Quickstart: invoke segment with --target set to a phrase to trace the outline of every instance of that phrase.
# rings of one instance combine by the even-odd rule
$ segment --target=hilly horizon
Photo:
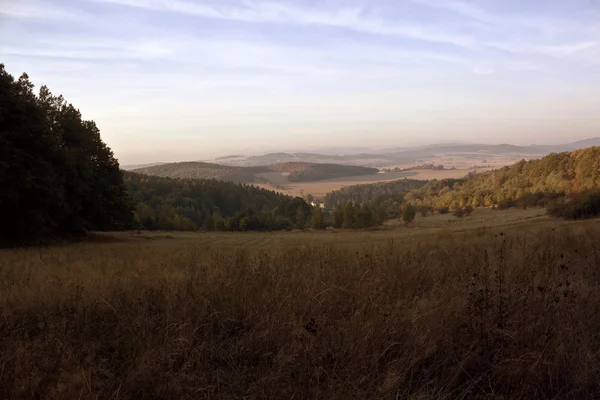
[[[541,144],[521,145],[515,145],[507,143],[491,144],[463,143],[445,143],[416,146],[379,151],[365,151],[358,153],[347,153],[327,154],[316,151],[280,152],[271,152],[260,155],[231,154],[208,159],[167,162],[163,160],[149,163],[132,165],[122,165],[121,168],[125,170],[132,170],[166,164],[186,162],[201,162],[231,166],[252,167],[285,162],[328,163],[346,165],[353,165],[383,168],[399,164],[421,163],[428,158],[432,158],[440,154],[453,154],[460,153],[467,156],[477,158],[481,155],[489,154],[493,156],[512,155],[522,155],[528,158],[532,156],[539,157],[555,152],[559,152],[600,145],[600,136],[562,144],[554,145]]]

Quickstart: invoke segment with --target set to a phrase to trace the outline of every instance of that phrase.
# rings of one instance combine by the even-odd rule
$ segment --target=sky
[[[600,0],[274,0],[0,0],[0,61],[15,77],[26,71],[37,86],[45,85],[80,109],[84,118],[96,120],[103,138],[123,164],[203,159],[231,153],[257,154],[270,151],[317,150],[323,148],[381,148],[456,141],[484,143],[553,144],[600,136]]]

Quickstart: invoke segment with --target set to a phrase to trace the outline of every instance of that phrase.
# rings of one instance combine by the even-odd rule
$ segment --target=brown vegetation
[[[479,229],[470,233],[447,232],[417,239],[366,241],[351,233],[287,234],[297,238],[327,238],[328,245],[273,248],[270,234],[220,234],[222,242],[228,238],[266,239],[266,246],[218,249],[193,246],[204,236],[197,233],[187,241],[167,239],[81,243],[60,247],[0,252],[0,398],[274,398],[378,398],[484,398],[491,399],[594,398],[600,391],[599,285],[600,245],[596,239],[600,230],[594,223],[559,223],[559,228],[506,231]]]

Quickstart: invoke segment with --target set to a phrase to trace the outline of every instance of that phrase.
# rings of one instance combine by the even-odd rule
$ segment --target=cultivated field
[[[596,398],[600,390],[600,289],[600,230],[597,221],[567,222],[550,219],[539,209],[499,211],[477,210],[465,220],[446,215],[419,217],[409,226],[391,224],[381,229],[361,232],[211,233],[132,233],[102,234],[81,242],[43,248],[0,251],[0,398],[107,399],[167,398],[282,399],[567,399]]]
[[[258,174],[261,178],[268,180],[268,183],[260,183],[255,185],[268,189],[294,196],[300,196],[308,194],[318,197],[322,197],[329,192],[340,189],[345,186],[391,181],[405,178],[423,180],[454,178],[460,178],[464,177],[471,171],[483,172],[489,170],[489,168],[482,168],[480,169],[431,170],[416,170],[393,172],[388,172],[369,175],[354,176],[313,182],[289,182],[286,177],[285,173],[270,172]]]

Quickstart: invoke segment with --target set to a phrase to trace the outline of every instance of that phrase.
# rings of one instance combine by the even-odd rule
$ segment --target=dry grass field
[[[458,219],[445,214],[419,218],[410,226],[391,224],[379,230],[356,232],[216,233],[125,233],[97,235],[81,242],[46,247],[0,251],[0,399],[167,399],[569,399],[598,398],[600,391],[600,229],[596,220],[574,223],[548,219],[540,209],[502,211],[476,210],[470,218]]]

